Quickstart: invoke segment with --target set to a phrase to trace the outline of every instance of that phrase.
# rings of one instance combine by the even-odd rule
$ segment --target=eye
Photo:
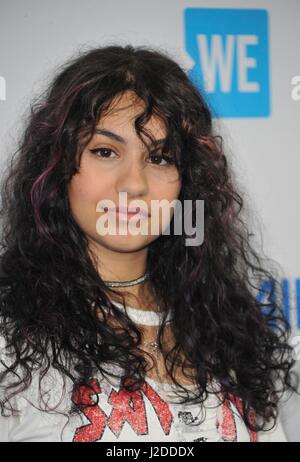
[[[109,155],[111,152],[115,152],[112,149],[108,148],[96,148],[94,149],[90,149],[90,152],[94,155],[98,157],[108,159],[112,157]]]
[[[154,164],[160,166],[167,166],[173,164],[174,162],[172,158],[164,155],[160,153],[154,153],[148,157],[151,159],[155,159]],[[108,159],[112,158],[110,154],[114,152],[112,149],[103,147],[104,148],[100,148],[90,149],[90,152],[97,157],[99,157],[103,159]],[[166,163],[161,163],[163,161]]]
[[[162,164],[157,164],[156,162],[156,165],[162,166],[166,166],[170,165],[174,163],[172,158],[164,155],[155,153],[150,156],[150,158],[155,159],[159,162],[163,161],[162,160],[166,163]]]

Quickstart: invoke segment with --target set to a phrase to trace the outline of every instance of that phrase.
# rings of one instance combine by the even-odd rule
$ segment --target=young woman
[[[26,129],[3,182],[2,197],[1,307],[0,440],[9,441],[287,441],[278,416],[282,392],[295,389],[292,379],[293,354],[288,342],[289,330],[277,298],[278,282],[269,269],[264,268],[242,214],[244,202],[235,185],[218,136],[213,133],[211,114],[202,96],[179,65],[164,52],[127,45],[92,49],[66,63],[54,79],[46,93],[32,105]],[[180,218],[172,204],[182,205],[183,213],[188,202],[196,209],[198,200],[204,201],[204,240],[187,246],[188,233],[184,225],[181,233],[175,233],[174,222]],[[164,200],[170,216],[155,215],[153,205]],[[270,289],[264,303],[260,302],[257,293],[267,282]],[[146,223],[146,233],[129,232],[133,217],[140,228]],[[194,214],[182,213],[182,224],[188,216],[195,226]],[[112,216],[117,230],[125,229],[127,233],[112,232]],[[125,194],[127,201],[124,214],[122,201]],[[103,233],[105,219],[109,233]]]

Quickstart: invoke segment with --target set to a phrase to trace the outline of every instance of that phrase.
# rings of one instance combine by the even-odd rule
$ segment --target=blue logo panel
[[[282,306],[285,318],[292,329],[300,331],[300,278],[293,279],[283,278],[281,281],[281,294],[276,294],[274,282],[270,280],[263,280],[256,295],[256,299],[260,304],[267,303],[273,306],[263,308],[263,312],[267,313],[272,312],[275,302],[280,306],[282,302]],[[279,295],[279,300],[277,300],[277,295]]]
[[[189,77],[201,91],[205,92],[207,101],[213,112],[213,117],[270,117],[269,51],[268,38],[268,11],[261,9],[227,9],[185,8],[184,13],[185,49],[194,62],[194,66],[189,72]]]

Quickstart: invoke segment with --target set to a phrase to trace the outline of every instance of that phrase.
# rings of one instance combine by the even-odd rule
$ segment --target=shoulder
[[[13,347],[4,335],[0,333],[0,404],[7,403],[13,403],[13,407],[20,411],[24,411],[29,404],[42,409],[47,407],[54,408],[60,404],[64,397],[66,392],[70,392],[72,388],[72,383],[67,376],[52,366],[50,359],[49,362],[43,360],[41,365],[35,362],[26,364],[20,362]]]

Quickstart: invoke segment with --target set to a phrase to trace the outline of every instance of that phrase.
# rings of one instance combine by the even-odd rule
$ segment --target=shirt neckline
[[[121,303],[114,301],[111,302],[115,305],[128,315],[132,321],[138,324],[141,324],[149,326],[159,326],[162,322],[163,316],[163,312],[158,312],[151,310],[144,310],[132,307],[133,306],[126,305],[126,310]],[[172,318],[170,312],[169,312],[166,319],[166,322],[170,322]]]
[[[145,380],[159,387],[160,386],[164,387],[162,388],[167,388],[174,389],[175,385],[175,383],[164,382],[156,381],[153,379],[146,376]],[[194,390],[196,387],[196,385],[192,384],[185,384],[184,387],[188,389]]]

